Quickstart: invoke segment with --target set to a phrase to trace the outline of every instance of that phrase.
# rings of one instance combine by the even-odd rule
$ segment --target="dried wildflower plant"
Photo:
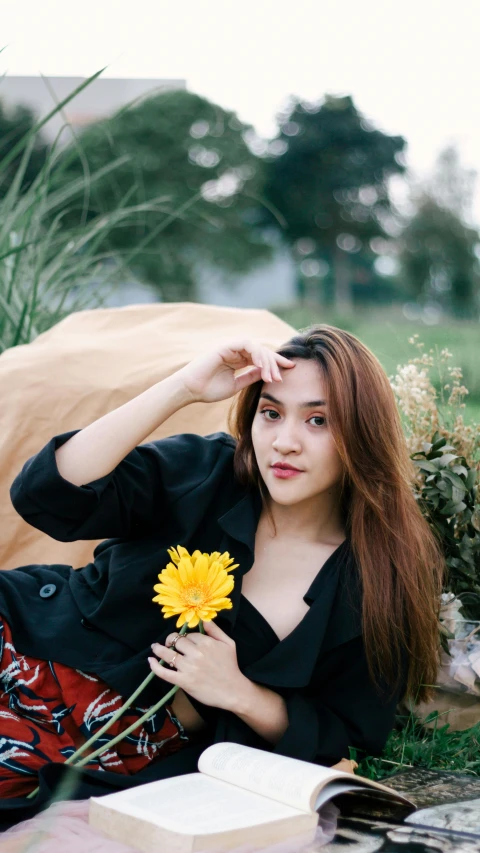
[[[480,619],[480,497],[479,481],[480,433],[479,425],[465,425],[462,411],[465,407],[464,399],[469,392],[462,382],[462,370],[449,364],[452,354],[447,350],[423,352],[424,346],[415,334],[409,341],[420,352],[404,366],[399,366],[395,377],[390,380],[403,420],[407,444],[415,469],[415,474],[412,484],[415,495],[423,514],[442,543],[447,567],[444,590],[459,597],[467,617]],[[438,371],[440,393],[435,389],[431,375],[432,368]]]
[[[419,353],[410,359],[406,365],[398,366],[395,377],[390,377],[390,383],[396,397],[403,421],[407,445],[411,454],[422,451],[424,443],[431,443],[434,435],[445,438],[447,443],[453,446],[458,455],[465,458],[471,467],[477,467],[480,455],[480,428],[478,424],[471,425],[464,422],[465,399],[469,392],[462,382],[463,376],[461,368],[453,366],[449,363],[453,356],[446,347],[440,351],[431,349],[428,353],[424,352],[424,344],[418,340],[420,335],[416,334],[408,340]],[[431,376],[434,369],[437,373],[440,392],[436,390]]]

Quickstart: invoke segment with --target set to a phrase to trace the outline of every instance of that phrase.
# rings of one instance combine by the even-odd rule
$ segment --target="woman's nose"
[[[284,424],[278,426],[278,430],[272,444],[272,448],[283,455],[292,452],[298,452],[301,447],[297,432],[293,426],[290,426],[284,423]]]

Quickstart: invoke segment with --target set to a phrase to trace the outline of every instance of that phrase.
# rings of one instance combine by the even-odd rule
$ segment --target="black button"
[[[45,598],[49,598],[53,596],[56,592],[57,588],[55,584],[46,584],[40,589],[39,593],[40,597]]]
[[[85,628],[89,630],[95,630],[95,628],[84,616],[81,620],[81,625]]]

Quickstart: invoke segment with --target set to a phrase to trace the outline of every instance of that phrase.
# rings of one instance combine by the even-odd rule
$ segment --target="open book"
[[[199,772],[157,781],[90,800],[89,823],[113,838],[147,853],[167,850],[171,853],[192,853],[196,851],[230,850],[242,844],[253,843],[259,848],[295,836],[307,843],[313,840],[318,821],[318,812],[325,803],[340,796],[339,803],[347,797],[374,798],[377,810],[381,803],[396,805],[403,816],[415,810],[414,804],[403,795],[379,783],[341,771],[233,743],[224,742],[212,745],[201,754],[198,764]]]

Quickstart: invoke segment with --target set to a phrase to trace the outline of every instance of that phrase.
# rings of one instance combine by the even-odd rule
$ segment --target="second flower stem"
[[[176,692],[180,688],[176,684],[157,704],[153,706],[141,717],[109,742],[83,758],[74,765],[76,767],[82,767],[91,760],[95,758],[108,749],[114,746],[144,722],[154,715]]]
[[[137,722],[133,724],[121,733],[115,738],[105,744],[94,752],[79,761],[76,760],[84,753],[108,730],[131,705],[149,683],[156,676],[153,671],[148,674],[144,680],[139,686],[128,698],[123,704],[101,728],[88,740],[83,744],[70,756],[63,762],[68,765],[78,766],[82,766],[95,757],[101,754],[118,742],[143,722],[154,714],[175,693],[178,687],[175,687],[170,691],[154,706],[147,711]],[[178,633],[184,636],[189,625],[185,622]],[[26,797],[31,800],[38,792],[38,787]],[[200,623],[200,631],[204,633],[202,621]],[[162,659],[159,664],[164,666],[166,662]]]

